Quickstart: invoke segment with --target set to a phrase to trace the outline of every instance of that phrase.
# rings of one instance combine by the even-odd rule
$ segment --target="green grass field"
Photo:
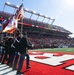
[[[47,48],[45,49],[36,49],[35,51],[48,52],[67,52],[74,53],[74,48]]]

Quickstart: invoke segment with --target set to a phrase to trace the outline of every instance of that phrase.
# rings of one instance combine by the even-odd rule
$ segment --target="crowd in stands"
[[[25,29],[23,30],[27,29],[27,31],[31,32],[32,30],[33,34],[28,34],[28,37],[31,42],[34,46],[34,48],[45,48],[58,47],[74,47],[74,39],[68,38],[66,37],[70,34],[72,33],[68,31],[62,27],[54,25],[49,24],[34,20],[27,18],[25,18],[23,22],[27,24],[30,24],[38,26],[42,26],[46,28],[50,28],[48,30],[46,29],[35,27],[37,28],[26,26],[25,25],[23,29]],[[7,17],[11,15],[12,14],[6,13],[2,14],[2,12],[0,12],[0,13],[3,17],[4,14],[6,18]],[[35,34],[37,33],[41,32],[40,33],[42,32],[44,34]],[[49,34],[51,35],[46,35]],[[64,38],[62,37],[65,36]]]
[[[61,47],[59,48],[68,47],[74,47],[74,39],[68,38],[59,37],[53,36],[53,37],[48,35],[44,35],[38,34],[40,35],[36,34],[29,34],[28,36],[30,41],[34,46],[34,48],[55,48],[53,47],[57,48]]]

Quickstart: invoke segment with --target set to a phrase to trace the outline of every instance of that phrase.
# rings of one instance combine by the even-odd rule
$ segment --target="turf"
[[[67,52],[74,53],[74,48],[47,48],[45,49],[37,49],[34,51],[46,52]]]

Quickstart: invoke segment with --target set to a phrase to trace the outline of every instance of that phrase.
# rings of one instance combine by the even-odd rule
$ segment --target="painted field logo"
[[[47,53],[39,54],[38,56],[37,52],[35,56],[35,54],[32,55],[31,53],[30,57],[30,61],[31,60],[34,62],[38,63],[38,66],[40,64],[50,67],[48,68],[47,69],[46,67],[47,72],[49,72],[50,73],[48,74],[46,72],[46,75],[52,75],[51,74],[54,75],[74,75],[74,55],[73,54],[69,54],[61,53],[62,54],[58,53]],[[48,71],[48,69],[50,70]],[[40,67],[40,69],[41,69],[41,68]],[[53,73],[54,74],[52,74],[52,73]]]
[[[31,68],[27,70],[26,67],[26,60],[24,60],[22,70],[20,71],[24,72],[24,75],[74,75],[74,54],[60,53],[49,53],[35,52],[30,52],[30,62]],[[5,64],[0,64],[0,75],[15,75],[16,74],[16,70],[12,70],[12,67],[10,67]]]

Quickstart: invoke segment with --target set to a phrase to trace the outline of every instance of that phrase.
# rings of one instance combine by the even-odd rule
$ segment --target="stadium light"
[[[46,15],[45,17],[48,19],[52,19]]]
[[[20,6],[16,5],[17,8],[20,8],[18,7]]]
[[[41,16],[44,14],[39,14]]]
[[[51,20],[53,20],[53,17],[51,17]]]
[[[26,8],[23,10],[28,11],[30,10]]]
[[[6,5],[12,4],[9,2],[5,2]]]
[[[33,11],[33,14],[37,13],[35,12],[37,11]]]
[[[45,16],[46,19],[52,19],[46,15]]]
[[[41,14],[40,15],[41,17],[45,17],[45,15]]]

